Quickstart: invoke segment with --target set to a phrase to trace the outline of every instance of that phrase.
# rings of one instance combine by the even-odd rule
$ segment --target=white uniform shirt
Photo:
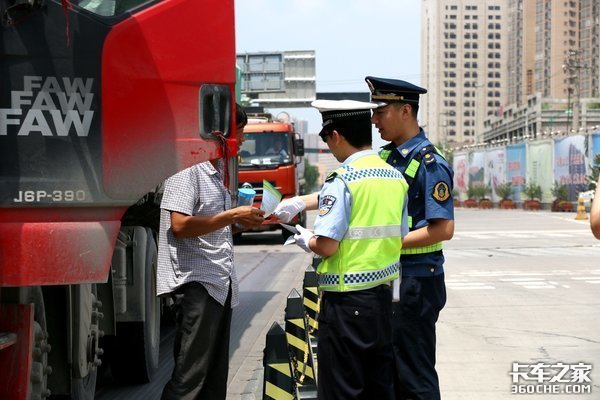
[[[198,237],[176,239],[171,230],[170,210],[187,215],[202,216],[212,216],[231,208],[231,195],[223,183],[222,160],[219,164],[219,171],[209,162],[199,163],[176,174],[166,180],[161,206],[157,274],[157,291],[159,295],[172,292],[182,285],[189,282],[199,282],[206,288],[210,296],[224,306],[231,286],[232,295],[231,302],[232,307],[238,304],[238,282],[233,263],[233,246],[231,226],[225,227]]]

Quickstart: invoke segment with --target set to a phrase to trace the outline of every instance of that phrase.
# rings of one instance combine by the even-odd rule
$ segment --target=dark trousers
[[[393,385],[393,358],[391,316],[392,295],[390,286],[383,285],[370,289],[343,293],[323,292],[319,317],[318,358],[318,400],[352,400],[356,399],[371,400],[390,400],[394,398]]]
[[[180,287],[173,295],[175,300],[176,330],[174,348],[174,354],[175,364],[171,379],[164,387],[161,400],[222,400],[226,399],[229,356],[229,345],[231,318],[232,314],[231,305],[231,291],[224,307],[210,296],[202,284],[195,282],[191,282]]]
[[[436,332],[435,325],[441,310],[444,306],[446,301],[446,292],[443,274],[426,277],[403,276],[401,285],[400,302],[393,304],[393,338],[396,368],[396,379],[395,384],[397,400],[440,400],[439,380],[435,369],[436,357]]]

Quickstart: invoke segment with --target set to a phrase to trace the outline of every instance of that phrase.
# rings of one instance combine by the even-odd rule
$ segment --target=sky
[[[368,91],[363,78],[368,75],[400,79],[420,85],[420,22],[421,0],[235,0],[236,34],[236,49],[237,53],[268,51],[316,50],[316,70],[317,92]],[[319,132],[321,119],[317,109],[291,109],[269,109],[275,115],[280,111],[286,111],[293,116],[307,120],[309,124],[309,132]]]

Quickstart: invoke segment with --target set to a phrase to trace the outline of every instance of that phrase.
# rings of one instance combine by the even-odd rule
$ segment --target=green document
[[[261,210],[265,211],[264,217],[271,215],[277,206],[280,202],[282,198],[282,194],[272,185],[266,180],[263,180],[263,187],[262,200],[260,208]]]

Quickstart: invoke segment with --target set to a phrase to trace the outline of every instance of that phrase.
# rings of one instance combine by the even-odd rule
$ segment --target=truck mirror
[[[295,155],[299,157],[305,156],[304,155],[305,151],[304,150],[304,140],[302,139],[295,139]]]

